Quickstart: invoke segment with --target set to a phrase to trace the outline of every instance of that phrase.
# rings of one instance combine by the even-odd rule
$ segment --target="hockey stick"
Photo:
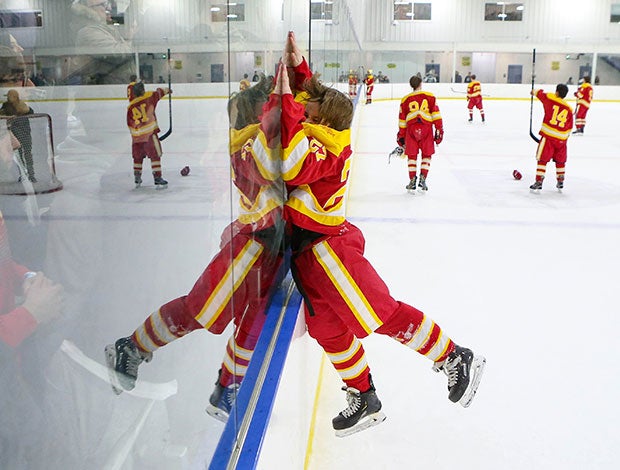
[[[456,90],[453,88],[451,88],[451,91],[455,93],[466,94],[468,93],[466,91],[462,91]],[[488,94],[481,94],[482,97],[490,97],[490,95]]]
[[[103,381],[112,384],[109,376],[108,367],[92,359],[82,352],[75,344],[70,341],[65,339],[59,348],[73,361]],[[162,383],[155,383],[138,380],[134,389],[130,391],[124,391],[128,394],[137,397],[153,400],[162,401],[177,393],[178,387],[176,380]]]
[[[533,108],[533,101],[534,97],[532,93],[531,95],[530,116],[530,128],[529,130],[530,136],[536,143],[540,143],[540,139],[534,134],[532,130]],[[535,79],[535,66],[536,50],[534,47],[532,55],[533,59],[532,60],[532,74],[531,89],[531,93],[534,89]]]
[[[172,100],[171,93],[171,77],[170,54],[170,49],[168,48],[167,52],[168,74],[168,86],[169,94],[168,92],[169,112],[169,127],[168,131],[158,138],[161,142],[170,135],[172,131],[172,109],[171,98]]]

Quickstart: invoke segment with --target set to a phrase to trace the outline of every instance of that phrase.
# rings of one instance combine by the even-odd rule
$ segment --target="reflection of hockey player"
[[[349,96],[352,98],[357,95],[357,89],[358,79],[355,73],[351,70],[349,73],[348,79],[349,91]]]
[[[586,122],[586,116],[589,110],[593,96],[593,88],[590,82],[590,76],[584,76],[583,81],[578,88],[574,95],[577,99],[577,108],[575,112],[575,124],[576,130],[572,133],[578,135],[583,135]]]
[[[272,143],[279,130],[279,121],[271,119],[269,109],[265,111],[262,125],[257,122],[272,83],[265,78],[258,84],[234,96],[228,104],[232,127],[230,145],[233,181],[240,194],[239,217],[222,234],[221,250],[211,261],[188,294],[166,303],[148,317],[129,337],[121,338],[106,348],[106,357],[117,393],[135,388],[138,366],[144,361],[150,361],[154,351],[194,331],[205,329],[214,334],[221,334],[232,320],[237,327],[235,333],[229,340],[215,389],[209,400],[208,413],[221,420],[226,421],[240,383],[244,376],[264,321],[264,312],[272,290],[276,286],[282,261],[282,220],[281,216],[284,190],[280,181],[279,160],[272,157],[268,142]],[[263,145],[254,150],[253,145],[259,138]]]
[[[468,85],[467,90],[467,97],[468,103],[467,105],[469,117],[469,122],[473,122],[473,109],[475,106],[479,110],[482,122],[485,122],[485,115],[482,100],[481,83],[476,80],[476,74],[471,74],[471,80]]]
[[[142,183],[142,176],[143,161],[145,157],[151,158],[151,165],[154,181],[157,189],[166,188],[168,183],[162,176],[161,165],[162,150],[158,135],[159,129],[155,112],[157,104],[162,97],[173,92],[169,89],[158,88],[153,92],[146,92],[143,82],[137,82],[133,88],[135,98],[129,103],[127,110],[127,122],[132,138],[132,153],[135,184],[138,188]]]
[[[366,76],[364,80],[364,84],[366,85],[366,104],[368,104],[372,103],[372,95],[374,88],[375,77],[374,76],[372,72],[373,71],[369,69]]]

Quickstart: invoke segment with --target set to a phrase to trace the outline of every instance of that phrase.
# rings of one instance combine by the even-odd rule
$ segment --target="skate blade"
[[[156,190],[163,190],[168,188],[168,185],[156,185]]]
[[[229,415],[228,413],[227,413],[223,410],[217,407],[210,404],[209,404],[206,409],[206,413],[210,416],[221,422],[225,423],[228,421]]]
[[[470,382],[463,396],[459,401],[460,404],[466,409],[470,405],[474,398],[481,380],[485,365],[486,365],[486,359],[481,356],[475,356],[472,363],[470,370]]]
[[[110,384],[113,390],[116,395],[120,395],[124,390],[121,385],[115,370],[116,355],[116,351],[114,345],[107,345],[105,348],[105,356],[109,379]]]
[[[376,412],[376,413],[369,415],[355,425],[350,428],[335,431],[335,435],[338,437],[345,437],[356,433],[377,425],[381,423],[386,420],[386,415],[381,411]]]

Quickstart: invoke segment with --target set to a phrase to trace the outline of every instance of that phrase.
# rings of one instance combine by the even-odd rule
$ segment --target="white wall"
[[[100,98],[104,100],[114,99],[125,100],[126,90],[125,85],[91,85],[67,87],[62,86],[50,87],[21,88],[22,97],[32,102],[49,100],[58,101],[76,99],[85,99]],[[238,81],[227,83],[185,83],[173,84],[173,98],[180,99],[197,99],[224,98],[234,91],[238,91]],[[487,84],[482,82],[482,93],[490,95],[487,99],[513,99],[517,100],[530,99],[531,84]],[[375,84],[373,95],[373,100],[386,99],[400,99],[412,90],[408,83]],[[466,84],[436,83],[424,83],[422,88],[431,92],[441,99],[462,99],[460,91],[465,92]],[[607,101],[620,102],[620,86],[594,86],[594,101]],[[542,88],[550,92],[555,90],[556,83],[550,83],[542,84],[536,83],[535,88]],[[348,84],[334,84],[334,86],[344,92],[348,90]],[[571,85],[569,89],[568,99],[572,97],[572,93],[577,90],[577,85]],[[6,94],[7,89],[0,88],[0,95]],[[154,89],[155,85],[147,85],[147,89]]]

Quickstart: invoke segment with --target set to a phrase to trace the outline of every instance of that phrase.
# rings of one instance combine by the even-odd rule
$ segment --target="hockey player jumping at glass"
[[[532,90],[531,94],[540,100],[544,108],[544,115],[542,124],[539,134],[541,138],[537,148],[536,157],[537,161],[536,180],[530,187],[531,190],[541,190],[545,176],[546,166],[549,161],[554,160],[556,167],[556,187],[561,190],[564,186],[565,166],[567,159],[567,142],[573,126],[573,110],[564,99],[569,91],[566,84],[557,84],[555,93],[546,93],[542,90]]]
[[[430,168],[431,159],[435,151],[435,144],[440,144],[443,139],[443,122],[434,94],[422,90],[422,79],[416,75],[411,77],[409,82],[414,91],[401,99],[399,110],[399,129],[397,133],[397,146],[391,154],[402,157],[406,155],[407,159],[409,182],[406,186],[407,191],[413,191],[417,188],[422,191],[428,191],[426,182]],[[422,155],[419,182],[417,176],[417,161],[419,151]]]
[[[106,346],[106,358],[114,388],[117,393],[134,388],[137,379],[138,365],[151,360],[154,351],[194,331],[206,329],[213,334],[221,334],[234,317],[236,332],[229,340],[215,389],[210,397],[207,412],[218,420],[226,421],[236,396],[236,392],[245,374],[265,318],[264,312],[273,290],[281,277],[283,228],[282,211],[284,188],[280,178],[280,161],[271,157],[271,150],[262,146],[262,151],[253,151],[252,147],[260,130],[264,138],[260,139],[263,144],[276,142],[279,131],[279,120],[266,110],[260,125],[258,117],[272,87],[272,81],[264,78],[254,86],[233,96],[229,102],[229,113],[231,121],[230,150],[233,181],[240,194],[239,217],[222,233],[221,250],[211,261],[188,294],[164,304],[152,314],[128,337],[118,339],[114,345]],[[277,107],[271,109],[279,114]]]
[[[578,135],[583,135],[586,122],[586,116],[589,110],[593,97],[593,88],[590,82],[590,76],[584,76],[583,79],[574,95],[577,99],[577,105],[575,113],[575,124],[576,130],[572,133]]]
[[[471,81],[468,85],[467,90],[467,97],[468,103],[467,105],[469,117],[468,122],[473,122],[473,109],[474,107],[478,109],[483,123],[485,122],[485,113],[483,108],[483,104],[481,87],[481,83],[476,79],[476,75],[472,73],[471,77]]]
[[[9,120],[8,125],[10,130],[20,143],[18,150],[19,156],[19,170],[20,172],[19,181],[26,177],[31,183],[36,183],[35,173],[32,152],[32,141],[31,128],[28,116],[34,114],[33,109],[26,103],[20,99],[19,94],[16,90],[12,89],[7,92],[7,100],[0,109],[0,115],[11,116],[15,116]]]
[[[168,183],[162,176],[161,163],[162,150],[158,135],[160,131],[155,112],[157,104],[161,98],[172,92],[169,88],[158,88],[153,92],[145,92],[144,82],[137,82],[133,87],[134,98],[129,104],[127,110],[127,124],[132,137],[132,151],[134,178],[136,189],[142,185],[142,175],[143,161],[145,157],[150,158],[155,187],[161,189],[166,188]]]
[[[386,335],[432,360],[436,371],[444,370],[448,377],[449,399],[466,407],[471,403],[479,383],[485,362],[484,358],[475,356],[472,351],[455,344],[432,319],[419,310],[392,297],[386,285],[364,255],[365,240],[362,232],[345,218],[345,196],[351,163],[351,125],[354,109],[351,100],[343,93],[320,83],[317,75],[309,77],[309,68],[295,45],[295,35],[290,32],[286,50],[297,51],[283,62],[294,69],[294,89],[302,88],[306,95],[305,105],[295,100],[284,64],[280,68],[274,93],[282,95],[282,174],[288,188],[288,198],[284,207],[285,218],[291,225],[292,273],[304,300],[304,311],[308,333],[322,346],[345,385],[348,406],[331,421],[338,437],[345,436],[378,424],[385,419],[371,376],[361,339],[374,332]],[[306,80],[297,81],[304,78],[303,69],[308,71]]]

